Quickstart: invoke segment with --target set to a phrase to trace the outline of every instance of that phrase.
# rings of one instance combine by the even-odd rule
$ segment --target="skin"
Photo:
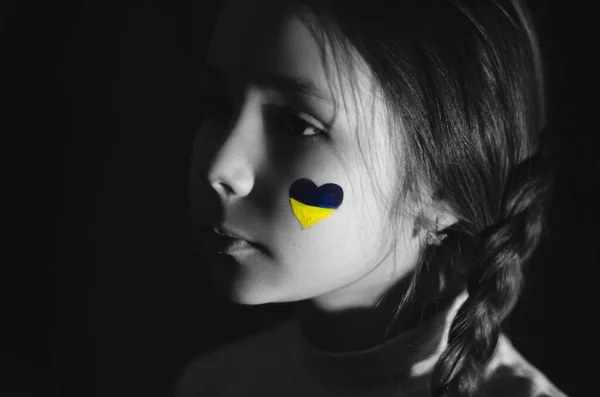
[[[293,15],[255,12],[261,7],[249,7],[242,2],[231,4],[221,16],[211,42],[206,63],[225,74],[225,87],[209,95],[219,96],[226,92],[227,101],[238,106],[221,118],[206,116],[194,140],[190,189],[190,200],[194,222],[202,231],[214,226],[224,225],[260,245],[261,249],[234,255],[214,255],[209,262],[217,286],[231,301],[253,305],[280,302],[303,301],[301,312],[303,327],[311,340],[324,348],[338,351],[369,347],[378,341],[389,321],[389,311],[376,312],[372,310],[383,294],[400,285],[414,268],[425,239],[425,230],[413,236],[415,218],[408,215],[400,219],[395,256],[381,249],[380,234],[387,218],[393,180],[401,177],[395,167],[381,99],[373,95],[371,78],[363,71],[356,75],[361,87],[359,104],[343,87],[348,82],[333,69],[333,79],[328,79],[317,43],[307,28]],[[318,186],[329,182],[342,186],[345,201],[334,213],[304,231],[289,206],[289,187],[298,178],[309,178]],[[255,77],[264,73],[311,81],[329,100],[308,96],[293,98],[277,89],[257,83]],[[299,101],[301,109],[293,115],[310,124],[304,125],[296,121],[293,131],[274,121],[266,109],[270,106],[286,106],[292,101]],[[328,123],[332,125],[325,135],[314,136],[315,131],[310,125],[321,128]],[[446,216],[429,208],[422,208],[430,217]],[[207,239],[198,241],[209,251]],[[347,107],[340,106],[344,98]]]

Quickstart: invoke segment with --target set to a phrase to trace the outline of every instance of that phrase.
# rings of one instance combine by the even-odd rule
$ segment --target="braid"
[[[467,281],[468,298],[459,310],[450,327],[447,346],[434,369],[432,380],[433,397],[456,396],[467,397],[476,396],[483,370],[494,352],[500,333],[501,323],[512,310],[517,301],[523,286],[523,267],[538,245],[543,227],[543,215],[551,183],[551,168],[547,166],[547,160],[537,155],[531,157],[518,166],[507,186],[504,213],[508,215],[500,221],[482,230],[475,238],[475,248],[472,255],[474,259],[468,272]]]

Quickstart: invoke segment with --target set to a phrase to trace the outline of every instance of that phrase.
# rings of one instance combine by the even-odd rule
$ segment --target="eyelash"
[[[272,105],[265,108],[265,109],[270,116],[273,116],[278,126],[283,123],[283,127],[289,130],[293,130],[293,135],[303,140],[313,141],[324,138],[327,133],[328,127],[321,128],[307,120],[304,118],[313,118],[313,117],[294,107],[283,107]],[[301,134],[294,133],[297,131],[291,123],[300,123],[302,132]],[[303,132],[310,128],[315,133],[306,136]]]
[[[314,134],[307,135],[292,133],[298,138],[310,142],[324,138],[328,132],[329,126],[320,127],[306,120],[306,118],[314,118],[295,106],[289,105],[264,105],[263,108],[275,125],[280,126],[282,122],[287,130],[294,130],[293,126],[290,126],[290,121],[302,124],[302,132],[308,129],[313,129]],[[215,94],[217,91],[214,86],[209,80],[200,79],[200,93],[204,109],[210,110],[203,112],[203,116],[221,121],[227,122],[233,111],[233,105],[229,99],[221,93]]]

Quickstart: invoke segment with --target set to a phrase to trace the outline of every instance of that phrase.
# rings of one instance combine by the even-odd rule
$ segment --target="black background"
[[[290,311],[286,304],[249,307],[216,303],[202,263],[191,255],[187,216],[187,174],[192,136],[199,123],[194,71],[202,57],[219,7],[197,1],[62,1],[12,1],[0,2],[2,102],[0,124],[4,169],[2,226],[6,237],[0,276],[0,396],[166,396],[177,373],[186,361],[208,348],[285,319]],[[597,78],[592,59],[597,46],[590,37],[595,23],[584,20],[593,10],[577,8],[575,3],[530,1],[540,29],[548,66],[550,118],[563,159],[550,219],[552,237],[542,245],[531,266],[528,294],[521,300],[507,329],[524,355],[570,396],[597,394],[598,344],[598,217],[597,212],[598,164],[594,142],[598,132],[591,82]]]

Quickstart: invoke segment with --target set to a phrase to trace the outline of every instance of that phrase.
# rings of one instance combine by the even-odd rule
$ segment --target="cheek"
[[[276,217],[276,227],[270,228],[274,234],[270,237],[276,241],[283,257],[282,262],[286,263],[299,262],[296,258],[323,263],[348,261],[344,258],[353,257],[362,262],[377,249],[376,243],[388,213],[382,204],[380,194],[388,194],[388,191],[376,191],[371,182],[372,177],[376,178],[379,170],[369,173],[356,161],[356,156],[350,156],[347,149],[342,153],[325,150],[314,150],[296,158],[292,162],[287,162],[290,177],[287,184],[283,184]],[[301,223],[294,214],[290,204],[289,187],[299,178],[308,178],[317,186],[332,183],[340,186],[343,191],[343,200],[341,205],[329,215],[306,229],[302,229]]]
[[[379,234],[382,216],[371,194],[365,194],[358,189],[360,185],[350,182],[347,176],[329,177],[325,183],[336,183],[344,190],[344,199],[341,205],[327,217],[306,229],[302,229],[301,224],[293,213],[288,199],[280,209],[282,213],[278,227],[273,229],[274,253],[280,266],[290,272],[318,280],[343,280],[343,275],[352,276],[358,273],[362,273],[371,266],[370,261],[377,254]]]

